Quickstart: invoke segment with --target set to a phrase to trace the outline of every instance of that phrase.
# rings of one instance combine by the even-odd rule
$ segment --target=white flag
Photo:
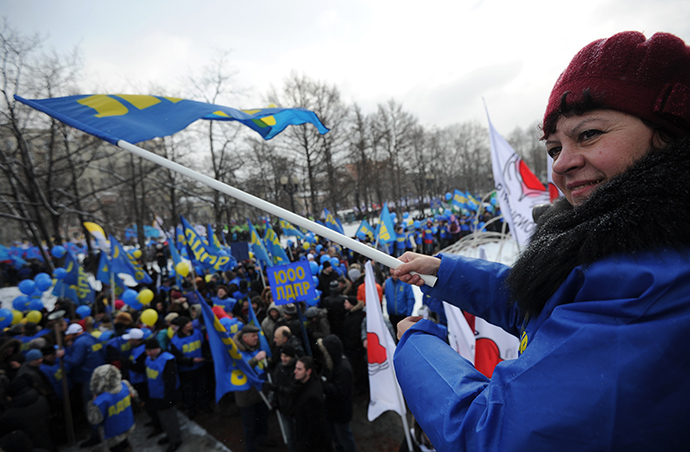
[[[503,216],[508,225],[513,236],[520,246],[526,245],[536,226],[532,218],[532,210],[535,205],[549,203],[549,196],[546,188],[529,169],[519,156],[505,140],[495,129],[491,123],[487,110],[487,117],[489,125],[493,174],[497,195]]]
[[[406,410],[403,402],[402,395],[395,373],[393,365],[393,357],[396,347],[394,340],[384,322],[375,282],[373,269],[370,260],[365,265],[365,274],[367,338],[368,369],[370,386],[370,401],[368,409],[368,420],[372,421],[385,411],[392,410],[396,412],[401,416],[405,416]]]
[[[449,341],[452,348],[462,356],[474,364],[475,360],[475,348],[476,344],[474,331],[470,327],[462,312],[459,308],[444,301],[443,304],[446,315],[448,325]]]

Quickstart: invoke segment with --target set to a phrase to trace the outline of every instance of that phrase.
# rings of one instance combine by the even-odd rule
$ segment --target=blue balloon
[[[92,312],[90,307],[86,305],[80,305],[76,310],[76,312],[82,319],[91,315],[91,311]]]
[[[33,311],[31,310],[41,311],[44,307],[42,301],[37,299],[34,299],[29,302],[28,306],[28,310]]]
[[[332,257],[331,259],[330,257],[330,262],[332,266],[332,267],[336,268],[339,266],[340,262],[338,258],[334,257]]]
[[[52,278],[46,273],[38,273],[34,279],[36,285],[41,292],[42,292],[53,286]]]
[[[138,292],[135,292],[137,291],[130,289],[126,289],[122,296],[122,298],[123,302],[129,306],[132,306],[133,303],[137,303]]]
[[[414,221],[413,225],[415,229],[417,229],[421,228],[421,223],[418,221]]]
[[[143,339],[145,340],[152,336],[153,333],[152,332],[149,328],[141,328],[141,329],[143,333]]]
[[[309,264],[312,274],[314,274],[318,273],[319,266],[315,261],[311,260],[310,262],[309,260]]]
[[[403,213],[403,218],[405,219],[409,218],[410,215],[409,212],[408,213],[407,211]]]
[[[20,292],[26,295],[31,295],[35,292],[36,288],[36,283],[32,280],[27,279],[22,281],[17,285],[20,291]]]
[[[315,275],[314,274],[313,279],[314,284],[318,285],[319,281],[319,280],[318,276]]]
[[[323,247],[323,245],[319,244],[317,244],[315,248],[315,249],[317,253],[320,252],[320,251]]]
[[[320,263],[322,264],[330,259],[330,256],[328,255],[322,255],[320,258]]]
[[[56,279],[61,280],[67,275],[67,273],[66,269],[60,267],[55,270],[54,275]]]
[[[55,258],[61,258],[66,254],[66,250],[63,246],[59,245],[57,245],[52,248],[51,253]]]
[[[24,295],[20,295],[13,300],[13,308],[18,311],[23,312],[28,310],[29,304],[31,300],[28,296]]]
[[[108,330],[106,331],[105,331],[100,335],[99,340],[104,343],[108,341],[114,336],[114,332],[112,330]]]
[[[13,320],[13,314],[11,310],[2,308],[4,309],[0,309],[0,330],[10,326]]]
[[[446,201],[447,201],[451,200],[452,196],[449,192],[445,194],[445,197]]]

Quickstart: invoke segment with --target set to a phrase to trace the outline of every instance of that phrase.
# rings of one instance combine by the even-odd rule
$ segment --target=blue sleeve
[[[449,347],[442,337],[444,333],[439,326],[428,320],[422,320],[405,332],[398,345],[394,357],[395,371],[403,393],[411,411],[438,451],[467,450],[462,445],[466,443],[464,437],[467,433],[463,424],[470,422],[468,414],[477,396],[481,394],[489,384],[489,379],[475,369],[471,363]]]
[[[443,300],[468,312],[478,316],[514,335],[518,336],[523,317],[515,305],[510,304],[508,289],[505,285],[505,281],[510,271],[510,267],[497,263],[455,255],[441,254],[441,264],[437,273],[438,281],[435,287],[422,286],[423,292],[439,300]]]
[[[86,357],[87,351],[87,347],[84,341],[75,341],[70,349],[70,353],[66,353],[63,359],[65,363],[69,365],[71,369],[72,368],[80,367],[84,362]]]
[[[416,300],[415,301],[414,293],[412,287],[406,284],[405,285],[406,288],[404,298],[405,296],[406,306],[407,306],[406,313],[409,316],[413,314],[414,305]]]

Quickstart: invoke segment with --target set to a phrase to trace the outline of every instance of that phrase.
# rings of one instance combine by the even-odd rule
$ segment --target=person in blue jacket
[[[408,253],[400,257],[405,263],[392,272],[408,283],[423,285],[414,271],[439,277],[435,287],[424,286],[422,291],[485,319],[520,338],[519,358],[499,363],[489,380],[445,343],[434,323],[414,317],[403,320],[397,329],[400,340],[394,358],[396,373],[409,407],[437,450],[528,451],[672,451],[689,449],[690,431],[686,426],[690,413],[690,362],[685,345],[690,317],[690,235],[686,233],[690,215],[687,176],[690,172],[690,48],[676,36],[660,32],[647,39],[639,32],[623,32],[583,47],[557,81],[549,100],[543,125],[547,151],[553,159],[553,180],[564,194],[539,219],[531,241],[512,268],[502,264],[442,254],[436,258]]]
[[[414,294],[411,286],[400,281],[397,276],[393,275],[384,282],[384,293],[389,319],[395,331],[397,324],[406,317],[412,315],[415,302]]]
[[[137,397],[137,393],[127,380],[122,380],[119,369],[112,365],[106,364],[94,369],[90,384],[94,398],[89,404],[87,412],[89,423],[102,427],[105,444],[111,452],[130,451],[131,447],[128,438],[134,429],[135,421],[132,405]]]
[[[154,338],[148,338],[145,343],[145,352],[147,356],[145,363],[149,394],[149,402],[156,411],[156,415],[166,436],[156,441],[160,445],[168,444],[167,452],[173,452],[179,448],[182,442],[180,434],[180,427],[175,405],[180,384],[174,356],[169,352],[161,350],[159,342]],[[161,433],[155,430],[156,434]]]
[[[65,349],[58,351],[58,357],[63,358],[66,368],[70,369],[69,379],[76,384],[81,386],[81,390],[82,402],[86,412],[88,404],[92,397],[89,383],[93,372],[96,368],[106,363],[106,354],[104,344],[98,339],[89,333],[85,332],[79,323],[71,323],[66,331],[65,344],[72,344]],[[92,429],[90,437],[81,443],[80,446],[85,447],[91,446],[101,442],[96,429]]]
[[[192,321],[188,317],[182,316],[177,318],[178,329],[171,339],[169,347],[169,351],[175,356],[178,368],[182,395],[190,420],[195,418],[198,410],[209,410],[208,404],[210,399],[207,389],[204,367],[207,360],[211,358],[210,350],[200,329],[194,327]]]

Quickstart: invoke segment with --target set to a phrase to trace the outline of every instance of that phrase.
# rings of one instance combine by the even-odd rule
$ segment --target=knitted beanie
[[[679,136],[690,135],[690,48],[679,38],[669,33],[657,33],[647,40],[641,32],[626,31],[608,38],[595,41],[583,48],[572,60],[567,68],[559,77],[551,93],[544,118],[543,127],[545,137],[556,130],[556,124],[562,112],[561,108],[564,95],[566,105],[582,102],[586,90],[594,102],[608,108],[638,117]]]

